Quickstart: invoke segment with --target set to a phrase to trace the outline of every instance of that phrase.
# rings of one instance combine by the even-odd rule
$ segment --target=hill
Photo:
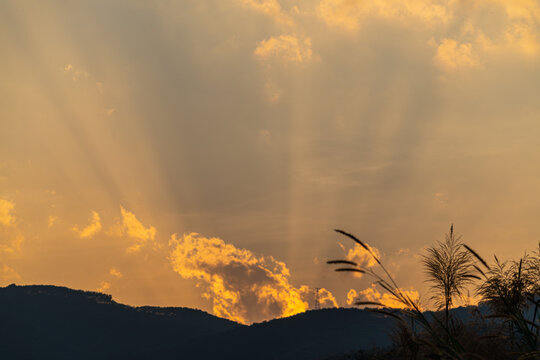
[[[345,308],[309,311],[291,317],[272,320],[247,326],[214,316],[202,311],[186,308],[142,306],[133,307],[115,302],[110,295],[61,287],[40,285],[26,286],[11,285],[0,289],[0,359],[150,359],[154,360],[191,359],[250,359],[309,360],[339,358],[357,351],[385,347],[391,344],[391,335],[395,319],[366,310]],[[454,310],[458,318],[468,318],[468,311],[463,308]]]
[[[109,295],[54,286],[19,286],[12,285],[0,289],[0,359],[130,359],[140,354],[176,347],[193,339],[244,326],[228,320],[219,318],[199,310],[183,308],[133,307],[116,303]]]
[[[323,359],[334,355],[352,353],[362,349],[370,349],[374,347],[384,347],[390,345],[390,334],[394,320],[372,312],[358,309],[341,308],[310,311],[286,318],[276,319],[261,323],[254,324],[248,327],[239,327],[229,331],[194,341],[187,346],[183,346],[153,354],[148,358],[159,359],[261,359],[298,360]]]

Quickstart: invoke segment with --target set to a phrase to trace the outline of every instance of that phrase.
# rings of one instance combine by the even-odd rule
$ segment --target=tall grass
[[[523,358],[535,358],[540,359],[539,343],[540,317],[539,311],[540,303],[540,247],[531,255],[526,254],[518,261],[511,261],[501,262],[495,255],[492,265],[488,264],[476,251],[465,245],[468,251],[477,259],[480,266],[476,265],[476,269],[483,279],[483,280],[476,290],[490,306],[492,310],[490,317],[499,319],[508,325],[506,334],[511,346],[521,352]],[[532,315],[530,318],[526,313],[532,309]]]
[[[444,242],[438,242],[436,246],[427,248],[427,254],[423,256],[423,263],[428,282],[432,284],[431,288],[434,293],[431,299],[434,300],[438,310],[445,309],[445,327],[449,329],[449,309],[453,305],[455,297],[461,297],[468,286],[476,279],[481,279],[474,274],[473,261],[473,255],[463,247],[460,236],[455,236],[453,225],[451,225],[449,234],[447,234]]]
[[[342,230],[335,230],[335,231],[351,239],[365,249],[376,262],[378,267],[379,272],[374,268],[369,268],[363,267],[353,261],[345,260],[331,260],[327,262],[328,264],[341,265],[346,265],[346,267],[341,267],[334,270],[339,271],[361,272],[373,278],[374,283],[390,294],[395,300],[404,305],[405,308],[393,311],[386,309],[384,304],[377,302],[358,301],[354,304],[359,306],[372,305],[377,306],[372,311],[378,312],[392,317],[396,319],[406,328],[410,322],[416,326],[420,327],[420,330],[426,332],[429,336],[425,338],[415,337],[416,342],[427,346],[433,350],[435,356],[448,359],[462,360],[470,358],[466,353],[463,347],[456,338],[439,318],[435,316],[430,320],[427,315],[423,311],[418,299],[413,299],[398,286],[396,282],[382,262],[369,246],[355,236]]]
[[[406,292],[402,291],[381,260],[367,244],[353,235],[342,230],[334,230],[363,247],[376,262],[377,267],[364,267],[350,260],[329,260],[327,264],[340,265],[335,270],[341,272],[358,272],[371,276],[374,284],[390,294],[397,301],[403,305],[403,309],[387,309],[381,302],[357,301],[355,305],[376,307],[369,309],[392,317],[399,321],[396,331],[396,336],[408,350],[400,352],[409,354],[404,358],[417,359],[419,346],[429,349],[424,358],[464,360],[469,359],[540,359],[539,345],[540,319],[540,247],[531,255],[526,255],[518,261],[500,262],[496,256],[494,264],[490,265],[474,250],[460,241],[460,237],[456,237],[452,226],[445,240],[428,249],[422,260],[429,280],[432,284],[432,298],[436,299],[438,307],[445,310],[445,316],[443,320],[437,314],[430,316],[423,311],[418,299],[411,298]],[[492,315],[484,316],[478,310],[480,324],[462,324],[457,327],[451,325],[449,310],[454,303],[454,298],[461,296],[467,287],[475,283],[477,292],[493,310]],[[419,332],[411,332],[410,328],[417,327]],[[532,312],[532,316],[526,316],[525,310]]]

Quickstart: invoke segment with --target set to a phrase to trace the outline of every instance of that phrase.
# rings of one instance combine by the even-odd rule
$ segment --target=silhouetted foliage
[[[477,271],[483,278],[483,282],[478,286],[477,291],[492,309],[491,317],[501,320],[506,328],[500,333],[506,337],[509,347],[516,352],[521,353],[524,358],[540,358],[539,344],[540,315],[538,310],[540,306],[540,243],[539,248],[531,255],[525,254],[520,260],[502,262],[494,255],[494,263],[490,265],[476,252],[467,246],[468,251],[475,256],[483,268],[476,266]]]
[[[460,241],[461,237],[456,237],[452,224],[449,234],[447,234],[444,242],[438,242],[436,246],[427,248],[427,255],[423,255],[423,263],[428,282],[432,283],[431,287],[434,293],[431,298],[435,303],[439,310],[445,309],[445,326],[449,330],[449,309],[453,305],[455,297],[462,297],[464,290],[476,279],[480,278],[473,273],[473,257],[471,253],[465,249]]]
[[[445,312],[423,312],[417,300],[410,297],[400,289],[379,258],[372,252],[367,244],[353,235],[341,230],[335,231],[348,237],[367,250],[376,261],[383,273],[378,273],[374,268],[365,268],[347,260],[330,260],[328,264],[348,265],[335,271],[359,271],[372,277],[375,284],[387,292],[397,301],[404,305],[403,309],[384,309],[382,303],[359,301],[355,305],[379,307],[372,310],[389,316],[398,320],[394,328],[393,345],[390,349],[370,351],[368,359],[479,359],[492,360],[515,359],[540,359],[539,345],[540,315],[540,247],[531,255],[526,255],[518,261],[500,262],[495,256],[495,263],[491,266],[476,252],[468,246],[461,243],[460,238],[455,236],[452,226],[444,242],[439,242],[424,255],[423,263],[434,292],[432,296],[438,308]],[[467,287],[478,280],[477,293],[483,297],[485,305],[467,307],[465,316],[457,309],[451,310],[455,298],[462,296]],[[356,353],[357,358],[366,358],[366,352]],[[474,259],[478,260],[478,264],[474,264]],[[336,359],[349,359],[345,357]]]

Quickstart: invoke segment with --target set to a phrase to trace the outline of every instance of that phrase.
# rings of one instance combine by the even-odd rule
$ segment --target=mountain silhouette
[[[216,317],[202,311],[186,308],[133,307],[115,303],[110,295],[55,286],[19,286],[11,285],[0,289],[0,359],[131,359],[141,354],[176,347],[193,339],[244,326],[234,322]]]
[[[392,317],[367,310],[348,308],[313,310],[293,316],[254,324],[247,326],[214,316],[200,310],[176,307],[134,307],[117,303],[108,295],[96,292],[69,289],[65,287],[39,285],[25,286],[11,285],[0,289],[0,359],[140,359],[164,360],[181,359],[249,359],[310,360],[338,358],[363,350],[388,347],[391,343],[391,334],[395,321]],[[455,309],[457,317],[467,318],[467,310]]]

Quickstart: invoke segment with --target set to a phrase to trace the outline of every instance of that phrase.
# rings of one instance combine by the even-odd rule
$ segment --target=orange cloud
[[[394,298],[390,293],[380,293],[377,289],[374,283],[372,286],[361,291],[357,292],[353,289],[349,290],[347,297],[347,304],[352,305],[356,301],[362,301],[377,302],[382,304],[386,307],[393,308],[405,308],[406,306],[402,303]],[[412,299],[418,301],[419,297],[418,291],[414,290],[407,290],[399,289],[403,294],[407,295]]]
[[[24,241],[24,236],[17,227],[17,218],[12,214],[15,207],[15,203],[8,200],[0,199],[0,224],[3,225],[0,229],[1,234],[0,239],[0,252],[11,254],[20,251],[22,244]]]
[[[77,225],[73,227],[73,230],[78,233],[81,238],[90,238],[94,236],[96,234],[101,231],[102,227],[99,214],[95,211],[92,211],[92,218],[90,224],[81,230],[80,231]],[[52,225],[50,221],[51,220],[49,217],[49,223]]]
[[[0,200],[0,224],[1,224],[7,227],[15,224],[16,219],[12,212],[15,206],[16,205],[12,202],[7,200],[1,199]]]
[[[295,35],[282,35],[275,37],[271,37],[258,43],[257,47],[254,52],[255,57],[261,61],[267,61],[274,60],[286,65],[286,64],[291,63],[299,64],[303,62],[309,61],[312,57],[311,41],[309,37],[301,40]]]
[[[115,268],[111,268],[109,272],[110,274],[111,275],[117,278],[119,278],[123,277],[123,275],[119,270]]]
[[[12,282],[18,280],[21,278],[19,274],[12,268],[5,264],[0,268],[0,279],[3,283]]]
[[[294,25],[294,21],[292,20],[291,16],[284,12],[280,4],[277,0],[241,0],[242,4],[247,7],[253,10],[268,16],[272,18],[277,22],[289,25]]]
[[[348,305],[354,305],[355,301],[357,300],[358,294],[355,289],[350,289],[348,293],[347,294],[347,299],[346,301]]]
[[[466,43],[458,44],[457,40],[449,39],[444,39],[437,49],[437,52],[434,59],[442,66],[448,70],[466,67],[476,67],[480,65],[473,53],[471,43]]]
[[[393,0],[376,0],[372,1],[352,0],[322,0],[317,9],[317,15],[330,26],[334,26],[349,31],[354,31],[358,29],[363,19],[376,17],[398,21],[420,21],[428,24],[445,23],[450,19],[451,14],[448,8],[432,0],[411,0],[407,1]]]
[[[320,288],[319,291],[319,300],[321,307],[325,308],[326,307],[332,307],[337,308],[339,307],[335,298],[331,292],[324,288]]]
[[[101,292],[102,293],[109,290],[111,286],[109,282],[103,281],[105,282],[101,282],[100,286],[96,289],[97,292]]]
[[[146,244],[149,240],[150,241],[154,242],[156,233],[156,228],[152,226],[145,228],[132,212],[127,211],[126,209],[121,206],[122,224],[122,228],[121,230],[122,234],[126,234],[135,240],[135,244],[134,244],[128,248],[128,252],[136,252],[140,250],[142,246]]]
[[[47,225],[49,229],[50,228],[55,224],[58,219],[58,217],[56,216],[51,215],[48,217],[48,221]]]
[[[4,243],[0,243],[0,252],[2,252],[12,254],[19,252],[24,241],[24,236],[21,232],[17,231],[15,233],[11,235],[10,239],[6,242]]]
[[[204,289],[203,296],[213,302],[213,311],[215,315],[227,318],[242,323],[247,323],[277,317],[285,317],[308,310],[308,302],[303,299],[309,294],[308,286],[295,287],[289,282],[290,273],[285,264],[271,257],[257,257],[250,251],[246,249],[240,249],[217,238],[207,238],[194,233],[190,233],[178,238],[175,233],[171,238],[170,244],[174,247],[169,257],[174,269],[182,278],[199,280],[199,285]]]
[[[345,257],[347,260],[356,262],[360,267],[367,268],[375,266],[377,263],[371,254],[364,248],[358,244],[355,244],[355,246],[347,251],[341,243],[340,245],[346,253]],[[378,249],[370,246],[366,244],[371,251],[378,257],[380,258],[380,253]],[[355,272],[354,275],[356,277],[362,277],[364,274]]]

